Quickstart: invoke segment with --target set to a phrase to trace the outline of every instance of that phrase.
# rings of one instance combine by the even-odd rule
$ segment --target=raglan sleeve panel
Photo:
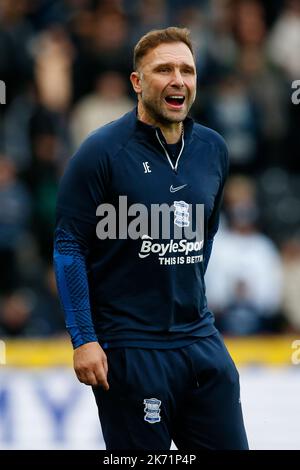
[[[90,303],[88,276],[88,259],[90,248],[96,235],[96,211],[99,204],[104,201],[108,185],[109,175],[108,163],[103,150],[96,135],[91,135],[82,145],[71,159],[60,184],[57,201],[56,227],[54,238],[54,266],[59,295],[65,317],[66,327],[71,337],[73,347],[77,348],[83,344],[97,340],[93,324]]]

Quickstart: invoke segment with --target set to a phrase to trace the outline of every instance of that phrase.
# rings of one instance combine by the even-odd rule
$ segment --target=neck
[[[172,127],[159,125],[160,128],[164,136],[167,143],[170,144],[174,144],[178,142],[181,138],[183,131],[183,125],[182,121],[177,123],[172,123]]]
[[[177,143],[180,139],[182,135],[183,131],[183,122],[171,122],[167,124],[166,123],[162,123],[158,121],[147,113],[144,107],[139,102],[138,107],[138,119],[147,124],[154,126],[159,127],[163,134],[165,139],[168,144],[173,144]]]

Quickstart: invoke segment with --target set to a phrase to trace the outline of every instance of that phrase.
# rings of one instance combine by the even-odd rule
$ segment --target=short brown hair
[[[193,46],[190,37],[190,31],[186,28],[173,27],[169,27],[164,29],[150,31],[139,40],[134,49],[133,66],[135,71],[139,65],[141,60],[148,52],[150,50],[155,48],[161,44],[166,43],[182,42],[186,44],[194,57]]]

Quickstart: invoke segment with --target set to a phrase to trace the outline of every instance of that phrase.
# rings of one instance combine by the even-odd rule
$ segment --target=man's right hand
[[[103,387],[103,389],[107,391],[109,389],[109,385],[107,381],[108,364],[106,355],[98,342],[90,342],[78,347],[74,350],[73,361],[75,372],[79,381],[87,385],[95,386],[99,385]]]

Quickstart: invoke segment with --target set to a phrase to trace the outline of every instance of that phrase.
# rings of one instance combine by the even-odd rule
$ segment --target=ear
[[[139,94],[140,93],[142,92],[141,80],[141,76],[140,73],[135,71],[136,72],[132,72],[130,76],[130,80],[132,84],[134,91]]]

